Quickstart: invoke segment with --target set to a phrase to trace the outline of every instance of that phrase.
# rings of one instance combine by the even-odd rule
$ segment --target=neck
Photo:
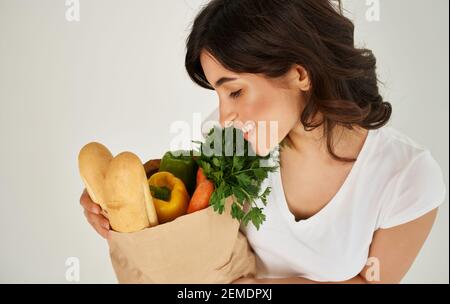
[[[304,156],[312,156],[315,158],[320,158],[328,161],[332,159],[327,147],[327,138],[324,134],[324,127],[322,125],[310,131],[306,131],[300,121],[291,130],[287,136],[289,143],[289,148],[294,154],[298,154]],[[342,126],[336,126],[333,130],[332,134],[328,134],[327,136],[332,136],[333,140],[332,141],[335,154],[341,157],[352,158],[356,158],[363,146],[367,135],[367,130],[356,126],[352,131]]]

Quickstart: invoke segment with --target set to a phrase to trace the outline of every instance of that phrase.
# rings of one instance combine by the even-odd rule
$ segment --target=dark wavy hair
[[[354,42],[354,24],[343,13],[340,1],[324,0],[212,0],[200,10],[194,21],[186,43],[185,67],[191,79],[203,88],[215,90],[207,81],[200,62],[200,54],[204,50],[212,54],[225,68],[236,73],[258,73],[270,78],[283,76],[295,64],[303,66],[307,71],[311,81],[311,89],[307,95],[306,105],[300,118],[305,130],[309,131],[323,125],[328,151],[334,159],[351,163],[356,160],[340,157],[333,152],[333,130],[338,124],[352,130],[355,125],[368,129],[376,129],[385,125],[391,117],[392,109],[390,102],[385,102],[379,92],[376,70],[376,59],[371,50],[364,48],[356,48]],[[320,122],[312,121],[317,113],[323,114]]]

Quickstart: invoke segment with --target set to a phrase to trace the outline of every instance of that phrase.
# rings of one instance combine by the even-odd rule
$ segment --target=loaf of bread
[[[108,211],[105,204],[104,185],[104,181],[105,175],[113,156],[109,150],[104,145],[94,142],[84,146],[79,153],[78,160],[79,170],[81,178],[92,201],[101,206],[104,211]]]
[[[135,154],[128,152],[122,153],[113,158],[108,149],[99,143],[91,143],[82,148],[79,155],[79,168],[82,179],[92,200],[100,205],[106,212],[111,226],[114,231],[127,233],[134,232],[158,225],[158,221],[156,211],[153,202],[143,164]]]

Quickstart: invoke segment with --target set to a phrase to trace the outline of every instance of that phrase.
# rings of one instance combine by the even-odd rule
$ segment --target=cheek
[[[270,119],[270,114],[273,109],[273,103],[270,97],[269,97],[262,92],[255,93],[249,93],[246,97],[244,102],[243,102],[239,112],[241,119],[244,121],[252,120],[253,121],[265,121]]]
[[[245,112],[245,116],[241,117],[247,120],[252,120],[257,122],[257,128],[249,137],[249,142],[250,142],[258,155],[267,155],[276,145],[280,143],[300,119],[300,101],[296,98],[278,93],[276,96],[259,96],[259,100],[249,104]],[[258,126],[258,122],[264,122],[266,123]],[[272,123],[273,128],[271,128],[271,121]]]
[[[301,111],[300,106],[300,100],[289,94],[289,92],[279,91],[275,92],[268,92],[265,94],[260,94],[253,96],[246,103],[242,109],[241,116],[242,120],[264,121],[268,124],[271,121],[277,122],[279,131],[284,134],[293,127],[300,118]]]

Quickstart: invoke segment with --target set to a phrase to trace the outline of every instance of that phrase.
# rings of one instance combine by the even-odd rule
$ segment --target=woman
[[[233,123],[242,127],[258,154],[265,154],[283,141],[280,157],[280,171],[270,175],[266,183],[273,188],[265,212],[267,218],[259,231],[250,226],[242,228],[257,256],[258,272],[256,278],[243,278],[234,283],[312,283],[319,282],[360,283],[385,283],[400,282],[417,256],[431,229],[446,192],[440,168],[429,151],[404,135],[386,126],[391,116],[391,105],[383,100],[379,93],[375,58],[370,50],[354,48],[354,26],[342,13],[340,4],[324,0],[213,0],[197,15],[187,42],[186,68],[193,81],[203,87],[217,92],[219,99],[219,117],[222,125]],[[81,199],[87,219],[101,235],[107,237],[108,221],[99,214],[99,208],[84,193]],[[276,121],[278,142],[261,149],[257,146],[258,123]]]

